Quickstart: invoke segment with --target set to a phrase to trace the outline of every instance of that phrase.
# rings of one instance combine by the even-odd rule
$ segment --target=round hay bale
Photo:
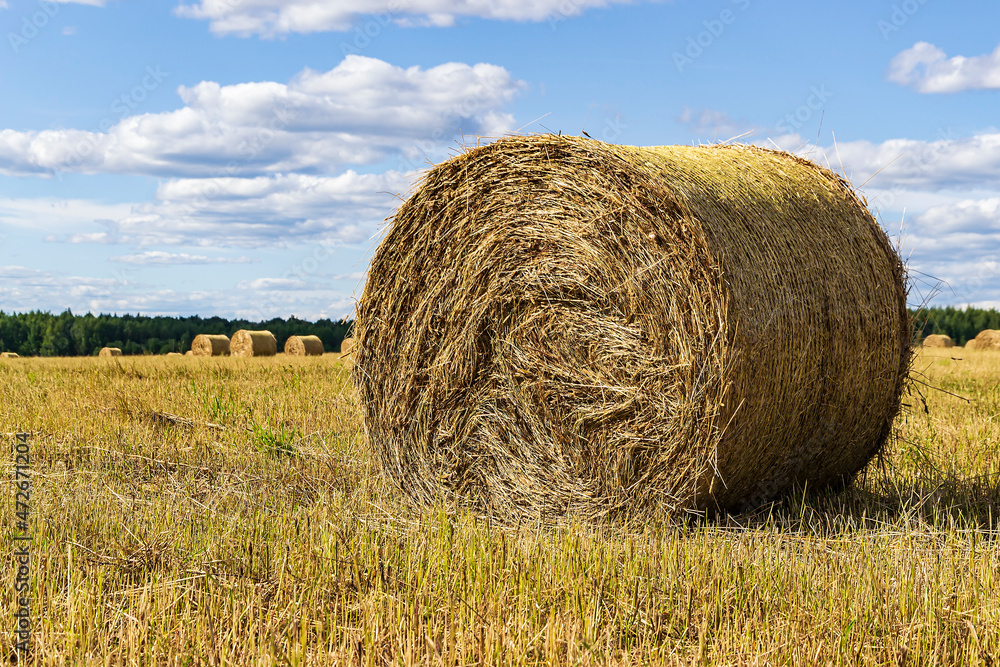
[[[3,352],[1,353],[0,354],[0,358],[15,359],[19,358],[19,354],[12,352]]]
[[[949,348],[954,347],[954,342],[948,335],[933,334],[925,337],[922,342],[922,347],[935,348]]]
[[[105,347],[100,350],[98,357],[117,357],[122,356],[122,352],[120,348],[112,347]]]
[[[573,513],[595,517],[625,511],[745,508],[803,485],[814,488],[848,483],[889,438],[909,367],[911,343],[904,270],[886,235],[843,179],[810,162],[785,153],[741,146],[635,148],[570,137],[512,137],[467,152],[431,169],[416,192],[400,207],[372,262],[355,323],[357,348],[354,372],[367,435],[386,476],[420,503],[454,498],[504,520]]]
[[[228,336],[223,335],[199,334],[193,339],[191,350],[194,356],[221,356],[230,354],[230,340]]]
[[[992,350],[1000,350],[1000,331],[988,329],[980,332],[975,339],[968,341],[965,347],[971,349]]]
[[[189,350],[184,353],[185,356],[194,356],[194,354],[192,350]]]
[[[356,348],[356,344],[355,338],[351,337],[346,337],[342,342],[340,348],[340,352],[341,358],[351,354]]]
[[[250,357],[273,356],[277,354],[277,343],[273,334],[268,331],[257,331],[239,330],[233,335],[230,345],[230,354],[235,357]]]
[[[170,352],[166,353],[166,356],[170,357],[173,356],[183,356],[181,353],[177,352]]]
[[[289,337],[285,344],[284,349],[285,354],[297,356],[321,356],[324,352],[324,346],[322,340],[318,337],[314,335],[306,336],[293,336]]]

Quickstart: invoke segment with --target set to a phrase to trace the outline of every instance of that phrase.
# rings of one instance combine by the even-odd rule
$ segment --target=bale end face
[[[228,336],[211,334],[200,334],[195,337],[192,343],[191,351],[194,356],[220,356],[229,355],[231,342]]]
[[[954,347],[954,343],[950,336],[938,334],[933,334],[925,337],[922,342],[922,346],[926,348],[949,348]]]
[[[100,351],[98,357],[118,357],[122,356],[122,352],[120,348],[103,347]]]

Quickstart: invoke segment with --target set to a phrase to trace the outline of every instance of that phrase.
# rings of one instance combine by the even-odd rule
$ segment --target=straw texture
[[[401,206],[371,265],[355,323],[356,359],[353,371],[368,437],[385,474],[420,503],[454,499],[504,521],[572,514],[595,518],[618,513],[746,508],[807,483],[810,488],[847,484],[889,438],[909,367],[911,341],[903,265],[880,227],[842,178],[805,160],[780,152],[737,146],[637,148],[551,135],[509,138],[467,152],[431,169],[416,192]]]
[[[249,357],[274,356],[277,352],[277,343],[273,334],[268,331],[257,331],[239,330],[233,335],[230,345],[230,354],[235,357]]]
[[[950,336],[939,334],[933,334],[925,337],[922,342],[922,347],[933,348],[949,348],[954,347],[954,343]]]
[[[10,358],[12,359],[19,358],[19,355],[17,353],[9,352],[2,352],[4,353],[0,353],[0,358]]]
[[[351,337],[343,339],[340,348],[340,353],[342,357],[351,354],[354,350],[356,346],[355,343],[355,338]]]
[[[289,355],[298,356],[321,356],[324,352],[324,347],[321,339],[313,334],[306,336],[292,336],[287,339],[284,348],[284,353]]]
[[[98,357],[115,357],[122,356],[122,352],[120,348],[105,347],[100,350]]]
[[[230,355],[230,338],[224,335],[200,334],[193,339],[191,350],[194,356],[215,356]]]

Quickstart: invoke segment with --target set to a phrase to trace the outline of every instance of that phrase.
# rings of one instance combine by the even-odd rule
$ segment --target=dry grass
[[[502,521],[577,514],[587,517],[754,506],[799,484],[842,485],[870,460],[889,436],[909,362],[910,338],[902,264],[878,224],[845,182],[832,172],[790,154],[738,146],[636,148],[550,135],[509,138],[469,151],[431,169],[418,189],[400,208],[373,260],[357,314],[356,379],[368,434],[389,477],[420,503],[455,498]]]
[[[1000,397],[1000,355],[984,352],[925,350],[914,364],[925,380],[973,402],[928,389],[897,422],[906,440],[889,445],[884,464],[842,494],[798,495],[749,515],[668,523],[503,527],[443,505],[415,513],[380,476],[361,432],[357,402],[343,362],[332,354],[319,358],[212,359],[22,360],[0,366],[0,433],[32,431],[34,664],[449,665],[761,664],[990,665],[1000,658]],[[2,569],[0,615],[10,620],[14,568]],[[4,554],[14,550],[9,528],[0,539]]]

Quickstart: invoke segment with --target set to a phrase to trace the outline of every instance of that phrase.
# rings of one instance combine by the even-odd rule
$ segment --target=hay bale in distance
[[[583,516],[698,508],[744,509],[806,483],[810,489],[847,484],[888,440],[907,376],[912,344],[902,263],[885,234],[847,182],[823,167],[789,154],[748,146],[673,146],[638,148],[552,135],[508,138],[468,151],[429,170],[417,191],[400,207],[374,258],[357,312],[354,374],[366,432],[385,475],[418,502],[456,499],[504,521],[572,514]]]
[[[954,347],[954,343],[950,336],[938,334],[933,334],[925,337],[922,342],[922,347],[933,348],[949,348]]]
[[[356,348],[356,341],[354,337],[346,337],[342,342],[340,348],[340,356],[344,357],[351,354]]]
[[[194,354],[192,350],[189,350],[184,353],[185,356],[194,356]]]
[[[19,358],[19,354],[12,352],[3,352],[1,353],[0,354],[0,358],[15,359]]]
[[[1000,350],[1000,331],[988,329],[982,331],[973,339],[967,342],[966,349],[996,350]]]
[[[98,357],[117,357],[122,356],[122,352],[120,348],[112,347],[105,347],[100,350]]]
[[[230,354],[235,357],[250,357],[273,356],[277,353],[277,343],[273,334],[268,331],[257,331],[239,330],[233,335],[230,345]]]
[[[224,335],[204,334],[199,334],[194,339],[192,343],[191,350],[194,356],[221,356],[230,354],[230,341],[229,337]]]
[[[289,337],[284,346],[284,353],[289,355],[298,356],[321,356],[324,352],[324,346],[322,340],[318,337],[314,335],[306,336],[293,336]]]
[[[177,352],[169,352],[165,355],[169,357],[174,356],[183,356],[181,353]]]

